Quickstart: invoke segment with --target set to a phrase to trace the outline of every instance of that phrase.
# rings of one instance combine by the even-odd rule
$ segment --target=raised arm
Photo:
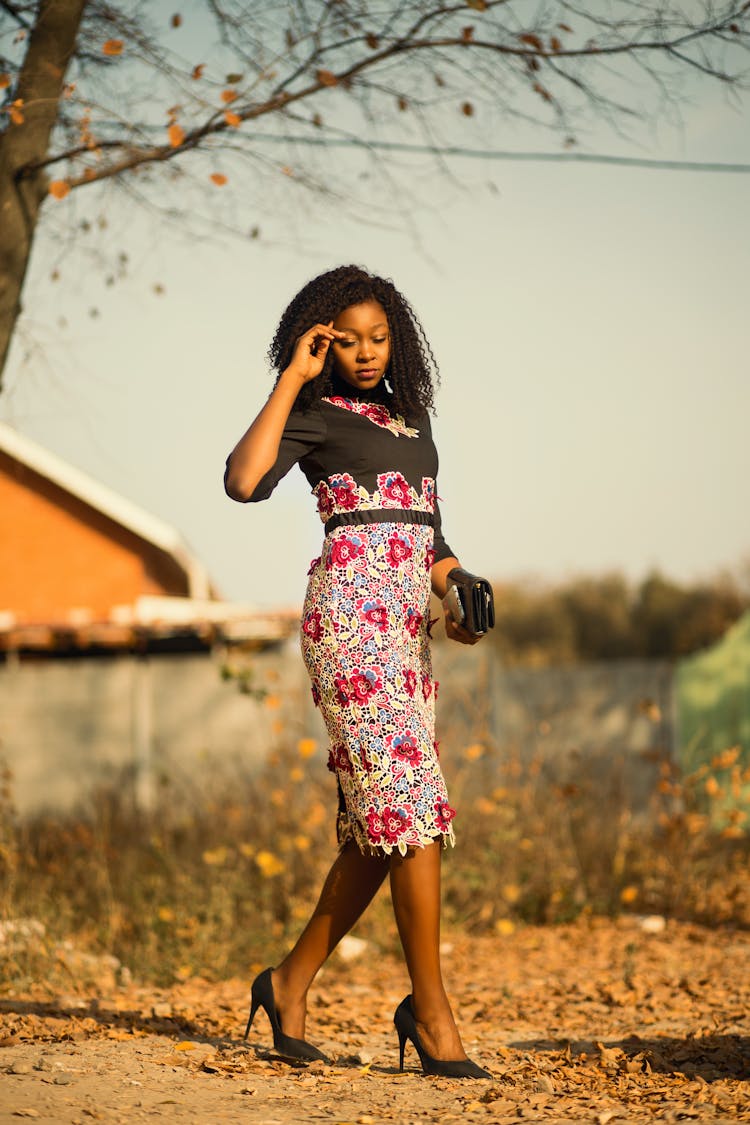
[[[290,364],[281,374],[267,401],[253,422],[231,452],[227,460],[224,482],[226,492],[232,499],[243,502],[251,498],[258,484],[275,463],[284,429],[301,387],[321,373],[330,343],[343,334],[334,330],[331,323],[315,325],[299,338]]]

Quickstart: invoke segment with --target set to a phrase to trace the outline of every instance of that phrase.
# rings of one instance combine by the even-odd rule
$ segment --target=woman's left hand
[[[473,645],[482,640],[486,634],[475,635],[470,632],[460,625],[455,622],[449,610],[444,610],[445,630],[448,638],[463,644]]]

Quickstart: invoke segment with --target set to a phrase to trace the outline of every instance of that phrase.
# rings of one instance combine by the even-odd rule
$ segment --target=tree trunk
[[[47,155],[50,136],[57,118],[66,70],[71,57],[87,0],[41,0],[35,24],[30,34],[27,51],[20,73],[14,99],[20,99],[24,122],[16,125],[10,120],[0,139],[0,385],[14,327],[21,309],[20,296],[27,269],[40,208],[47,192],[48,177],[42,170],[26,176],[23,169]]]

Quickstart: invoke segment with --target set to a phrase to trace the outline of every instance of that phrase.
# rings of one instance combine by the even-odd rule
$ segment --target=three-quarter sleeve
[[[324,441],[326,434],[325,422],[319,409],[313,408],[304,411],[294,408],[290,414],[283,431],[276,460],[274,464],[260,480],[246,502],[256,502],[268,499],[280,481],[294,465],[302,460]]]
[[[434,538],[433,542],[434,554],[434,563],[439,562],[446,558],[456,557],[452,549],[447,543],[442,532],[442,522],[439,504],[436,495],[434,511]]]
[[[433,541],[434,555],[434,562],[439,562],[446,558],[457,557],[444,538],[442,528],[442,520],[438,497],[438,489],[437,480],[439,459],[432,435],[431,420],[428,412],[425,412],[419,420],[419,428],[424,440],[428,442],[432,448],[434,467],[435,491],[434,514],[434,537]]]

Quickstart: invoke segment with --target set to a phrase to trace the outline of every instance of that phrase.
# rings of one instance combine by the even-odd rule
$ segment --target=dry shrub
[[[18,986],[36,979],[57,980],[71,960],[60,953],[64,940],[91,952],[112,954],[140,978],[164,984],[196,974],[216,978],[247,972],[277,957],[308,916],[333,853],[334,782],[323,766],[321,748],[308,738],[274,753],[259,774],[231,788],[219,781],[177,801],[166,792],[148,816],[133,806],[128,784],[97,792],[78,817],[20,820],[14,815],[6,776],[0,812],[0,971]],[[566,921],[585,911],[659,913],[717,923],[750,924],[750,847],[746,830],[750,773],[737,747],[685,778],[669,760],[654,764],[656,782],[649,815],[633,816],[628,797],[628,771],[643,765],[586,760],[571,777],[553,771],[544,759],[500,758],[478,741],[465,748],[457,766],[446,768],[453,802],[459,809],[456,850],[445,852],[444,893],[447,923],[481,931],[509,932],[520,923]],[[386,896],[381,896],[359,929],[382,946],[396,942]]]
[[[750,925],[750,842],[746,830],[750,800],[750,768],[742,763],[739,746],[716,756],[712,763],[684,777],[670,759],[655,763],[656,782],[649,807],[635,815],[630,798],[633,770],[642,771],[645,763],[625,757],[615,761],[591,758],[566,776],[558,763],[518,756],[497,762],[480,742],[464,751],[464,764],[453,779],[452,791],[463,808],[460,850],[446,866],[446,902],[450,919],[483,931],[491,926],[505,933],[521,922],[548,923],[567,921],[582,912],[615,914],[622,910],[660,914],[706,922]],[[471,761],[487,757],[488,768],[479,771]]]

